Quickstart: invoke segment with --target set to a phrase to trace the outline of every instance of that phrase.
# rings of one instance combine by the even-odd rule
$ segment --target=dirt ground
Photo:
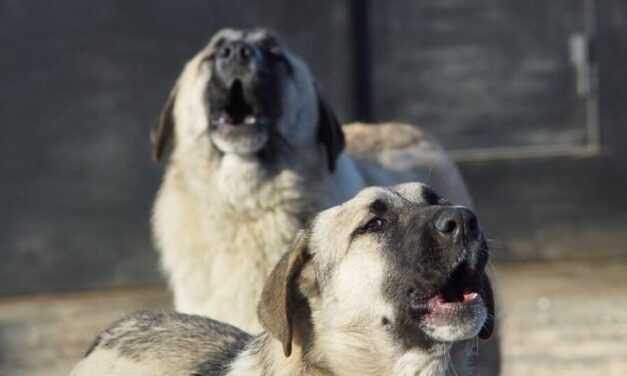
[[[502,264],[495,267],[499,297],[502,309],[499,315],[502,329],[504,357],[503,375],[521,376],[536,375],[627,375],[627,261],[580,261],[573,262]],[[0,376],[47,376],[66,375],[96,333],[118,318],[137,309],[167,307],[170,297],[161,289],[149,288],[97,292],[69,293],[40,296],[0,298]]]

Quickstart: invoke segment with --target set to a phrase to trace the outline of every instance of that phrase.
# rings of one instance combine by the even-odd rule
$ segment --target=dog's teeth
[[[473,301],[477,299],[479,295],[475,292],[471,292],[473,293],[465,293],[463,296],[463,302],[466,303]]]
[[[227,117],[225,116],[221,116],[218,118],[218,122],[221,124],[223,124],[227,123]]]
[[[249,115],[247,116],[246,116],[244,120],[245,124],[249,124],[250,125],[256,123],[257,120],[255,116]]]

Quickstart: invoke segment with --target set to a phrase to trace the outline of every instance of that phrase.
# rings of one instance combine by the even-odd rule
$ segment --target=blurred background
[[[435,134],[457,160],[473,194],[480,217],[491,238],[500,299],[505,375],[627,375],[627,156],[627,3],[623,0],[438,0],[358,1],[221,0],[176,2],[161,0],[60,1],[0,0],[0,217],[0,375],[65,375],[95,334],[123,314],[144,307],[168,307],[169,303],[150,238],[149,213],[163,168],[150,160],[149,133],[184,62],[197,52],[219,28],[264,26],[277,30],[289,46],[309,63],[343,122],[397,120],[414,123]]]

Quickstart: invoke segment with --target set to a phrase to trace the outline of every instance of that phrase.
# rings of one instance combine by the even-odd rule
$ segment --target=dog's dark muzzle
[[[442,206],[433,208],[426,225],[430,234],[427,246],[422,248],[426,252],[417,261],[422,274],[408,290],[409,306],[410,315],[419,320],[427,315],[439,315],[443,317],[468,311],[473,304],[484,304],[489,314],[494,315],[494,305],[491,287],[485,273],[485,268],[488,261],[488,249],[476,216],[472,211],[463,207]],[[480,335],[484,339],[490,335],[493,325],[493,321],[489,321]]]
[[[434,213],[432,220],[432,231],[433,237],[437,244],[439,249],[442,249],[445,254],[441,255],[444,259],[448,259],[450,263],[457,264],[460,259],[464,259],[473,269],[481,270],[485,266],[487,254],[483,251],[486,248],[485,241],[476,216],[471,210],[463,207],[444,207]]]
[[[226,42],[217,50],[216,59],[217,72],[220,78],[228,88],[236,80],[241,80],[245,83],[254,77],[259,66],[261,65],[263,56],[257,47],[245,41],[239,40]]]
[[[477,219],[473,212],[463,207],[447,207],[436,213],[433,223],[434,227],[438,233],[439,237],[452,243],[459,243],[468,244],[477,241],[480,235],[480,232]]]

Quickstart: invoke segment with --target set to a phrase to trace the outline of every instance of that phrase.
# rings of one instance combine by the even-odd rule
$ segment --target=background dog
[[[428,182],[457,204],[470,205],[470,198],[457,169],[437,143],[414,127],[396,124],[373,127],[357,124],[342,128],[330,107],[324,100],[307,66],[266,30],[227,30],[216,33],[207,46],[186,64],[165,106],[159,127],[152,133],[155,159],[162,159],[169,144],[172,148],[165,175],[154,206],[153,225],[154,238],[175,297],[175,308],[181,312],[207,315],[254,332],[260,329],[253,303],[258,300],[265,278],[299,228],[303,228],[313,213],[346,200],[367,185],[388,185],[417,180]]]
[[[488,257],[487,246],[475,215],[466,208],[452,205],[422,184],[408,183],[390,189],[377,187],[365,189],[350,201],[324,211],[317,216],[309,229],[301,232],[267,279],[258,308],[260,320],[266,331],[254,337],[229,325],[198,316],[146,312],[134,315],[117,323],[100,335],[84,359],[74,370],[73,375],[204,375],[444,375],[450,365],[448,353],[453,343],[475,337],[489,338],[493,327],[494,304],[491,286],[484,272]]]

